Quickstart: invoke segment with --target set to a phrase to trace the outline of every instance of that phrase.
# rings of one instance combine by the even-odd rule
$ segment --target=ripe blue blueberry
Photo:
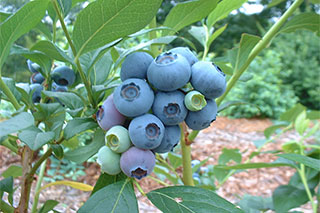
[[[104,146],[99,149],[98,154],[97,163],[101,166],[101,170],[106,173],[110,175],[115,175],[121,172],[120,163],[120,154],[113,152],[109,147],[105,146]]]
[[[148,69],[147,74],[148,81],[156,88],[163,91],[173,91],[184,86],[189,81],[191,74],[191,69],[188,61],[182,55],[169,52],[161,53],[155,60],[153,60]]]
[[[134,147],[129,148],[126,152],[122,153],[120,160],[120,165],[121,169],[128,177],[132,177],[136,178],[140,180],[142,178],[147,176],[152,173],[153,169],[155,165],[155,155],[149,150],[140,149],[136,147],[132,146]]]
[[[59,85],[66,86],[70,86],[74,83],[75,79],[75,74],[73,70],[66,66],[59,66],[61,67],[57,67],[51,72],[51,76],[55,83],[56,83]]]
[[[153,57],[149,54],[145,52],[136,52],[129,54],[124,60],[121,67],[121,69],[120,76],[122,81],[124,81],[130,78],[134,78],[145,79],[147,78],[147,71],[149,66],[153,59]]]
[[[33,73],[39,72],[40,68],[41,69],[39,65],[35,63],[28,59],[27,62],[28,69]]]
[[[205,97],[209,99],[213,99],[218,97],[222,95],[225,91],[226,87],[226,82],[225,75],[221,70],[221,69],[212,63],[210,62],[203,61],[199,61],[193,65],[191,69],[192,69],[191,83],[194,88],[195,89],[202,93]]]
[[[198,60],[196,56],[191,52],[189,48],[185,47],[178,47],[174,48],[168,51],[171,52],[182,55],[184,57],[187,59],[191,67],[194,63],[198,62]]]
[[[162,92],[160,91],[156,93],[155,99],[152,108],[153,113],[166,125],[176,125],[182,122],[183,122],[187,115],[188,111],[185,106],[184,103],[184,99],[185,95],[180,91],[176,90],[177,91],[167,92]]]
[[[33,83],[37,83],[41,84],[45,79],[42,75],[42,74],[38,72],[34,72],[36,73],[33,73],[30,79],[30,83],[32,84]]]
[[[114,94],[114,103],[119,112],[124,115],[128,117],[135,117],[147,113],[150,109],[154,100],[154,94],[147,82],[141,79],[131,78],[126,80],[115,89]]]
[[[132,145],[130,140],[128,130],[122,126],[118,125],[117,125],[115,126],[114,126],[110,129],[107,132],[105,136],[105,141],[107,146],[113,151],[117,153],[122,153],[129,149],[130,146]]]
[[[163,123],[155,116],[151,114],[144,114],[144,115],[134,118],[129,125],[129,135],[132,142],[136,147],[143,149],[153,149],[159,146],[164,136],[164,133],[165,129]]]
[[[154,152],[161,153],[165,153],[173,150],[173,148],[179,143],[181,136],[181,132],[180,127],[179,125],[176,125],[172,126],[165,126],[165,131],[164,136],[162,140],[160,145],[154,149],[153,150]]]
[[[111,94],[103,103],[100,107],[96,114],[96,118],[98,123],[101,128],[107,131],[108,130],[112,127],[116,125],[122,125],[125,121],[126,118],[117,110],[114,104],[113,99],[113,94]]]
[[[39,103],[41,99],[41,91],[43,90],[43,86],[41,84],[35,83],[36,84],[31,84],[30,87],[30,91],[32,94],[32,102],[35,103]]]
[[[54,82],[52,84],[52,91],[57,92],[67,92],[68,91],[68,87],[66,86],[59,85]]]
[[[185,120],[186,123],[188,127],[194,130],[201,130],[206,128],[210,126],[211,122],[215,121],[217,112],[217,107],[216,102],[212,99],[207,99],[207,104],[202,110],[198,111],[189,111],[189,112]]]

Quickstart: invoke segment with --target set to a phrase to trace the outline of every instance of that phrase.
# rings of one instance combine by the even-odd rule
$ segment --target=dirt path
[[[212,156],[206,164],[217,164],[219,155],[221,154],[223,148],[239,149],[243,154],[242,162],[244,162],[252,152],[256,150],[253,141],[263,139],[263,130],[271,124],[270,120],[249,119],[231,119],[219,117],[215,123],[209,128],[199,134],[192,146],[192,159],[205,160],[208,156]],[[285,167],[280,168],[254,169],[238,173],[229,178],[223,186],[217,192],[219,195],[232,202],[238,201],[240,197],[246,194],[261,196],[271,196],[273,190],[281,184],[286,184],[294,172],[292,169]],[[57,200],[62,203],[57,206],[56,210],[63,212],[75,212],[87,199],[90,193],[83,192],[64,186],[54,186],[42,191],[40,198],[40,204],[49,199]],[[81,178],[78,180],[93,186],[100,174],[99,167],[94,162],[86,165],[86,169],[87,176]],[[18,157],[11,158],[7,149],[0,147],[0,174],[9,166],[13,164],[18,164]],[[144,197],[136,190],[139,203],[140,212],[149,213],[160,212]],[[298,136],[288,132],[275,143],[270,144],[265,147],[263,151],[279,149],[283,141],[287,141]],[[145,192],[161,187],[155,182],[145,177],[140,183]],[[269,154],[265,154],[254,157],[252,162],[270,162],[276,159]],[[19,198],[19,188],[15,194],[15,199],[17,204]],[[309,212],[310,206],[306,205],[302,210],[304,212]],[[20,181],[16,179],[16,184]]]

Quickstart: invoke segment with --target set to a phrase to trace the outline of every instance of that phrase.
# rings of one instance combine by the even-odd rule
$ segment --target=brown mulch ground
[[[231,119],[223,117],[219,117],[215,123],[209,128],[200,133],[192,145],[192,159],[205,160],[208,156],[212,156],[206,164],[217,164],[218,158],[221,153],[223,148],[239,149],[243,154],[243,162],[247,159],[251,152],[257,150],[252,141],[264,138],[263,134],[263,130],[272,124],[270,120],[250,119]],[[221,196],[234,203],[245,194],[249,194],[259,196],[270,196],[275,188],[282,184],[287,184],[295,170],[285,167],[276,168],[254,169],[238,173],[229,178],[228,181],[216,192]],[[42,191],[40,197],[40,204],[49,199],[57,200],[62,203],[55,209],[62,212],[75,212],[87,199],[90,193],[86,192],[82,192],[65,186],[53,186]],[[0,174],[11,165],[15,164],[19,165],[19,158],[11,155],[10,151],[0,146]],[[86,164],[86,176],[78,180],[93,186],[100,174],[99,166],[94,163]],[[140,212],[160,212],[144,197],[136,190],[136,192],[139,202],[139,206]],[[263,151],[280,149],[282,143],[293,139],[298,136],[291,132],[285,134],[275,143],[268,144]],[[139,182],[146,193],[154,189],[162,187],[154,181],[146,178]],[[265,154],[254,157],[252,162],[271,162],[276,158],[269,154]],[[310,205],[306,205],[299,211],[307,212],[311,212]],[[19,199],[19,187],[15,194],[15,204]],[[20,183],[18,179],[14,183],[16,184]]]

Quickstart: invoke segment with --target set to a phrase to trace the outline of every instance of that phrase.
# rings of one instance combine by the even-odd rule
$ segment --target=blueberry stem
[[[16,110],[20,109],[21,106],[20,105],[15,97],[11,91],[8,87],[4,82],[2,79],[1,73],[1,69],[0,72],[0,88],[4,93],[13,105]]]
[[[46,163],[47,159],[45,159],[41,164],[36,186],[35,191],[36,192],[34,197],[34,201],[32,205],[32,209],[31,212],[34,213],[37,211],[37,207],[39,199],[41,184],[43,180],[44,174],[46,167]],[[47,145],[46,147],[45,145],[43,150],[46,152],[47,150]]]
[[[150,175],[148,176],[147,177],[161,184],[162,185],[166,186],[167,187],[171,186],[170,185],[154,177]]]
[[[143,190],[140,185],[134,177],[133,180],[133,181],[135,184],[140,193],[144,196],[146,196],[145,192]]]
[[[185,132],[186,126],[185,124],[180,124],[181,134],[181,150],[182,154],[183,172],[183,181],[184,185],[190,186],[194,186],[193,178],[192,175],[191,158],[191,146],[186,144]]]
[[[87,91],[89,101],[94,109],[96,106],[93,96],[92,89],[90,83],[87,79],[81,66],[80,61],[78,56],[77,58],[77,52],[71,38],[66,26],[64,22],[64,19],[61,14],[56,0],[51,0],[52,3],[57,14],[63,30],[66,36],[67,40],[69,44],[73,54],[75,57],[75,63],[81,79],[84,84]]]

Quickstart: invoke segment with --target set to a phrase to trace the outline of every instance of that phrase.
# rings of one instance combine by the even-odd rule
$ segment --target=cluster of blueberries
[[[74,83],[75,79],[75,74],[73,70],[66,66],[60,66],[53,69],[53,70],[50,74],[53,81],[51,86],[51,90],[55,92],[64,92],[68,91],[68,86],[70,86]],[[33,73],[30,79],[30,90],[32,93],[32,102],[35,103],[39,103],[41,99],[41,91],[44,89],[42,84],[43,84],[45,79],[43,75],[39,72],[41,68],[40,67],[39,65],[35,63],[30,60],[27,60],[28,69]]]
[[[140,179],[150,174],[155,166],[155,153],[165,153],[170,151],[179,143],[181,135],[179,123],[184,122],[190,129],[199,130],[207,128],[216,119],[217,111],[217,106],[214,99],[222,95],[226,88],[226,82],[225,75],[220,68],[211,62],[199,61],[195,55],[186,47],[177,47],[161,54],[154,59],[151,55],[145,52],[135,52],[128,55],[123,61],[120,74],[122,82],[104,102],[97,112],[97,121],[101,128],[107,131],[105,137],[106,145],[99,150],[97,161],[100,165],[102,171],[112,175],[119,174],[122,170],[127,176]]]

